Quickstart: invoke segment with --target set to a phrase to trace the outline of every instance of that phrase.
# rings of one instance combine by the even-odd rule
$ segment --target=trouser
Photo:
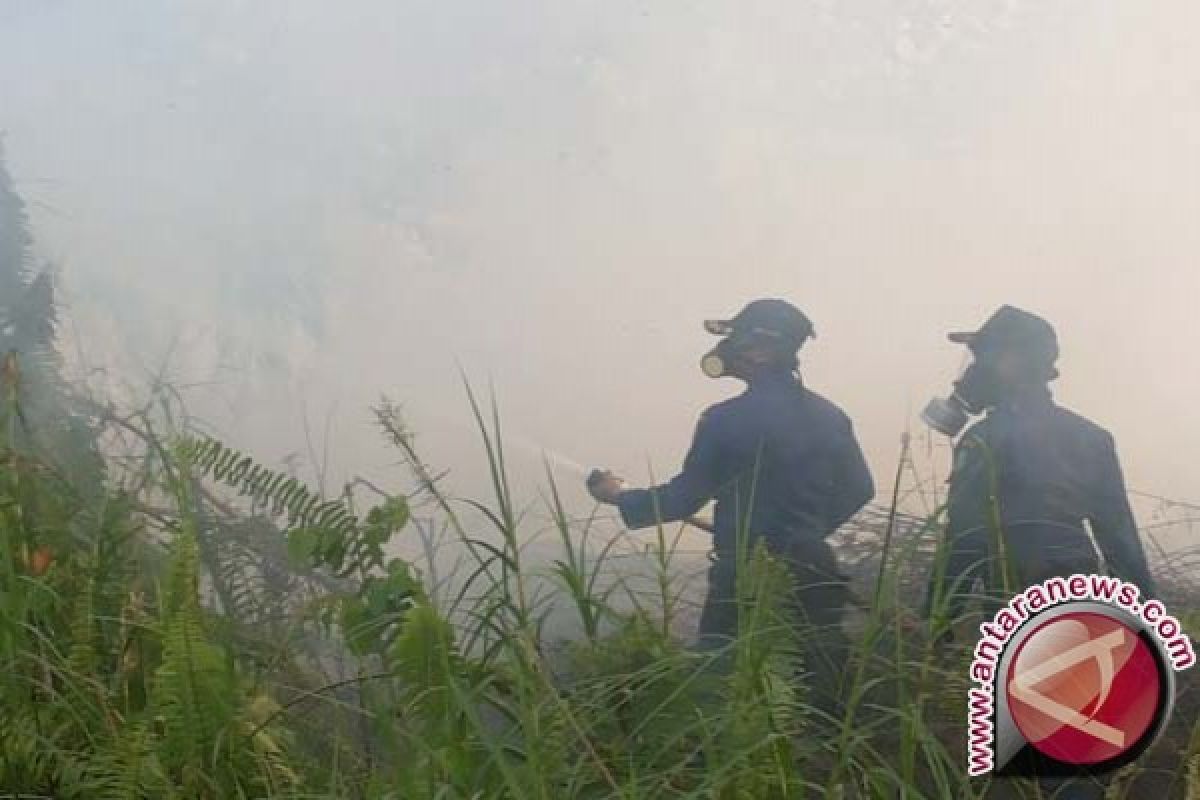
[[[772,552],[786,568],[790,585],[784,605],[798,625],[797,640],[809,679],[812,698],[820,706],[828,709],[836,705],[839,684],[850,649],[842,625],[849,596],[848,579],[838,571],[836,554],[825,540],[797,537],[784,548],[774,548]],[[738,633],[737,560],[732,554],[714,554],[709,572],[709,586],[699,625],[699,646],[703,650],[726,648]],[[754,595],[743,587],[742,598]]]

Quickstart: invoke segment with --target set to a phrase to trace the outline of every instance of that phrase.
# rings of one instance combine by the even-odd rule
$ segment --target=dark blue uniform
[[[848,417],[831,402],[804,387],[792,370],[781,370],[756,378],[741,395],[712,406],[701,417],[681,473],[663,486],[625,491],[619,496],[618,507],[626,527],[637,528],[683,519],[715,497],[714,565],[710,571],[709,594],[701,620],[701,636],[734,634],[736,610],[733,606],[734,556],[739,525],[748,531],[751,542],[762,537],[771,551],[792,561],[799,583],[841,583],[833,553],[825,539],[874,497],[873,482]],[[839,597],[817,591],[800,603],[810,616],[832,624],[840,616]]]
[[[1057,575],[1095,572],[1099,566],[1096,551],[1083,525],[1086,519],[1112,573],[1139,585],[1144,596],[1153,592],[1153,584],[1128,500],[1113,438],[1107,431],[1054,403],[1047,388],[1041,386],[999,405],[964,433],[957,446],[950,481],[948,520],[949,553],[943,580],[930,586],[949,597],[957,582],[957,592],[948,608],[952,619],[963,607],[962,595],[980,578],[989,592],[1000,590],[1001,563],[995,546],[997,529],[1002,533],[1015,591]]]

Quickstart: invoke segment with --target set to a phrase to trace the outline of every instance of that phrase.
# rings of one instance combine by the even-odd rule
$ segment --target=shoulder
[[[1086,452],[1091,452],[1095,457],[1106,458],[1111,453],[1116,452],[1116,442],[1107,429],[1101,427],[1084,416],[1055,404],[1054,423],[1058,435],[1074,443]]]
[[[742,393],[712,404],[703,410],[699,416],[700,421],[721,420],[737,414],[747,406],[747,395]]]
[[[711,405],[701,411],[697,418],[696,426],[697,434],[710,433],[723,429],[744,413],[745,402],[744,395],[737,395]]]
[[[1067,408],[1055,405],[1053,415],[1054,424],[1062,430],[1073,434],[1081,438],[1103,446],[1113,447],[1113,436],[1108,430],[1089,419]]]
[[[846,412],[834,402],[822,395],[803,386],[799,394],[808,414],[815,420],[839,427],[848,429],[852,427],[852,421]]]

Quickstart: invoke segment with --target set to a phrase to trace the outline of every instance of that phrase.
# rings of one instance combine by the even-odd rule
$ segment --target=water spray
[[[579,461],[561,452],[541,445],[532,439],[523,435],[506,432],[505,437],[505,444],[514,444],[520,449],[531,455],[538,455],[550,463],[585,482],[591,477],[593,470],[589,468]],[[691,515],[684,520],[687,524],[710,533],[714,532],[713,523]],[[434,415],[453,424],[458,423],[441,414]]]
[[[526,450],[539,452],[542,457],[582,479],[589,480],[593,474],[593,470],[589,469],[580,462],[567,456],[561,452],[539,446],[530,439],[518,435],[514,437],[510,433],[510,439]],[[705,531],[712,533],[714,529],[711,523],[695,516],[690,516],[683,519],[687,524]]]

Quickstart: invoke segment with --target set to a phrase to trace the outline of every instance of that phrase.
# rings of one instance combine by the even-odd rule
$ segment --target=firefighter
[[[731,319],[705,321],[705,330],[723,338],[701,361],[702,370],[711,378],[732,377],[747,384],[743,393],[712,406],[701,414],[680,474],[660,486],[632,489],[610,472],[597,470],[589,480],[589,490],[598,502],[615,504],[626,527],[634,529],[685,519],[715,498],[708,590],[698,627],[701,648],[719,648],[737,633],[736,575],[739,531],[751,548],[759,541],[791,569],[794,606],[825,645],[813,648],[816,638],[806,644],[815,690],[827,700],[844,665],[845,641],[840,629],[849,590],[827,538],[874,497],[874,484],[848,417],[833,403],[806,387],[799,376],[797,352],[815,332],[806,314],[781,299],[768,298],[752,301]]]
[[[1048,385],[1057,375],[1058,341],[1053,327],[1041,317],[1011,306],[1002,306],[975,332],[950,334],[950,340],[967,346],[971,358],[948,399],[933,399],[924,412],[925,421],[945,435],[958,436],[949,484],[948,519],[942,565],[934,568],[924,613],[935,618],[934,634],[942,643],[953,640],[949,625],[961,615],[978,583],[990,613],[1012,593],[1052,577],[1099,572],[1098,548],[1111,574],[1138,585],[1143,598],[1153,595],[1154,585],[1128,500],[1113,437],[1106,430],[1055,403]],[[1083,800],[1104,798],[1107,777],[1083,773],[1076,775],[1042,775],[1036,782],[1048,796]],[[1019,772],[1043,760],[1028,746],[1004,769]],[[986,415],[967,429],[968,417],[974,414]]]
[[[954,620],[965,607],[965,599],[977,582],[993,597],[1007,586],[1013,592],[1053,576],[1096,572],[1099,566],[1095,543],[1113,574],[1138,585],[1144,598],[1155,590],[1127,496],[1113,437],[1106,430],[1055,403],[1048,385],[1057,375],[1058,341],[1052,325],[1032,313],[1007,305],[1000,308],[975,332],[949,334],[949,340],[966,345],[971,357],[948,400],[934,399],[924,411],[925,422],[946,435],[957,437],[948,495],[947,554],[944,571],[931,582],[925,610],[930,610],[934,595],[947,599],[945,619]],[[986,415],[960,434],[972,413]]]

